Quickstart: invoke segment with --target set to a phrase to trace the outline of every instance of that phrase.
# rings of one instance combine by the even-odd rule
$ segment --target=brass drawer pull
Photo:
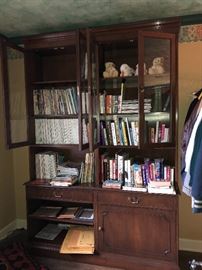
[[[101,226],[99,226],[98,229],[98,231],[103,231],[103,227]]]
[[[54,191],[53,194],[55,198],[62,198],[63,196],[63,194],[61,193],[57,193],[57,191]]]
[[[136,197],[128,197],[128,201],[133,204],[139,204],[139,199]]]
[[[168,255],[169,254],[169,250],[165,250],[164,253],[164,255]]]

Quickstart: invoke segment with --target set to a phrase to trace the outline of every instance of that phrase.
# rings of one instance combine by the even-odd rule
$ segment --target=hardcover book
[[[75,218],[80,208],[78,207],[67,207],[63,209],[62,209],[61,213],[56,217],[59,219],[70,219]]]
[[[48,224],[40,230],[35,236],[37,238],[48,240],[54,240],[60,233],[60,232],[64,229],[60,227],[56,224]]]
[[[60,211],[61,211],[62,207],[54,206],[42,206],[36,210],[32,215],[46,217],[56,217]]]

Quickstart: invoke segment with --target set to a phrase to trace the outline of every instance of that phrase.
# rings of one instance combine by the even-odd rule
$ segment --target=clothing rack
[[[192,270],[197,268],[198,266],[202,268],[202,261],[196,261],[194,258],[193,260],[189,262],[190,266],[190,269]]]

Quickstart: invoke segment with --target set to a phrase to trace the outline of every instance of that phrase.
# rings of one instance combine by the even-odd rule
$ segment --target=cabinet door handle
[[[55,198],[62,198],[63,194],[61,193],[57,193],[57,191],[54,191],[53,194]]]
[[[98,231],[103,231],[103,227],[101,226],[99,226],[98,229]]]
[[[136,197],[128,197],[128,201],[133,204],[139,204],[139,199]]]
[[[170,250],[165,249],[167,250],[164,250],[164,255],[168,255],[169,251]]]

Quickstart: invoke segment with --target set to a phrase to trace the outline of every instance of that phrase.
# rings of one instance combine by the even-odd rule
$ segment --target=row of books
[[[41,217],[53,218],[62,219],[74,219],[92,221],[94,218],[94,212],[92,208],[78,207],[67,207],[55,206],[43,205],[37,209],[32,215],[34,216]]]
[[[79,144],[79,140],[78,119],[35,119],[35,138],[36,144]],[[82,131],[83,139],[83,143],[87,143],[88,142],[87,125],[84,119],[83,120],[83,133]]]
[[[101,144],[104,145],[118,145],[133,146],[131,145],[137,146],[139,143],[139,125],[138,121],[129,121],[127,117],[123,119],[123,118],[114,117],[114,120],[110,121],[111,120],[101,120],[100,123],[100,132]]]
[[[122,99],[121,95],[106,95],[106,93],[102,94],[101,93],[99,97],[100,109],[100,113],[102,114],[106,114],[127,113],[139,113],[139,104],[138,99],[128,100],[122,100]],[[144,99],[144,112],[147,113],[151,112],[152,107],[151,104],[151,99],[147,98],[148,99]]]
[[[91,153],[86,153],[85,157],[85,161],[81,163],[81,167],[79,179],[81,184],[93,183],[94,182],[95,174],[95,159],[94,152],[89,152]]]
[[[37,89],[33,90],[34,110],[34,114],[37,115],[64,115],[77,114],[78,112],[78,102],[77,97],[76,88],[72,87],[70,88],[59,89],[53,88],[49,88]],[[88,101],[87,92],[82,92],[82,113],[87,113],[88,111]]]
[[[60,115],[73,114],[77,114],[78,112],[78,106],[76,88],[72,87],[71,88],[59,89],[54,88],[40,89],[35,89],[33,92],[34,107],[34,111],[35,115],[43,114],[46,115]]]
[[[155,127],[149,127],[149,142],[152,143],[164,143],[169,142],[169,127],[166,126],[166,124],[159,121],[156,121]]]
[[[144,163],[140,163],[129,157],[128,153],[126,153],[121,151],[112,156],[106,153],[101,156],[101,173],[102,187],[107,188],[112,188],[128,190],[132,190],[147,191],[147,189],[157,189],[161,188],[161,192],[163,189],[162,188],[166,189],[168,194],[174,186],[174,168],[169,165],[165,165],[162,159],[153,159],[155,160],[145,159]]]
[[[58,174],[57,176],[51,179],[50,184],[50,185],[55,186],[60,186],[67,187],[73,185],[78,182],[78,176],[67,174]]]

